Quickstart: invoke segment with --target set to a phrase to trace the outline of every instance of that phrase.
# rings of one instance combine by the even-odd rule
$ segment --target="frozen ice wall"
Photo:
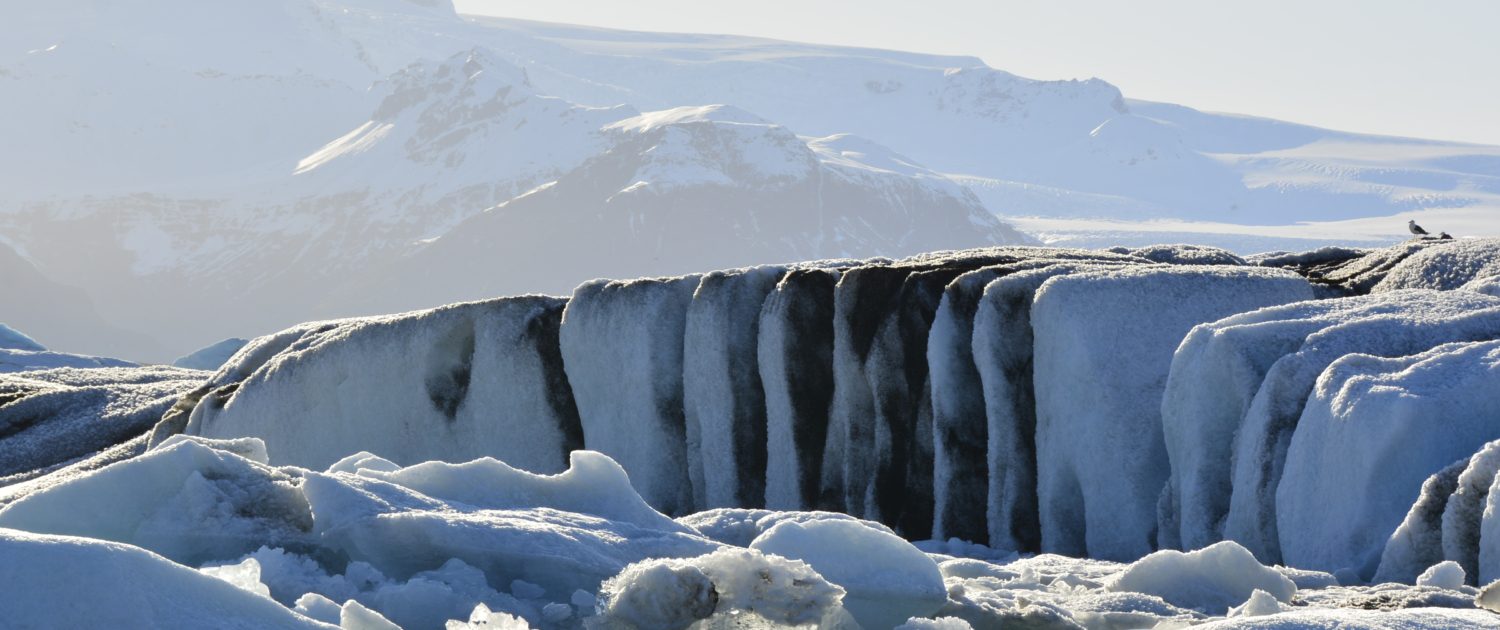
[[[577,287],[566,309],[560,334],[563,362],[577,402],[585,444],[616,459],[630,475],[634,485],[653,507],[668,514],[684,514],[694,510],[694,496],[690,479],[683,392],[684,342],[687,312],[701,277],[700,276],[622,281],[597,280]]]
[[[1037,489],[1043,550],[1108,559],[1134,559],[1156,549],[1156,500],[1170,473],[1161,430],[1161,399],[1175,349],[1191,327],[1236,313],[1312,298],[1312,289],[1304,279],[1288,272],[1249,268],[1172,266],[1130,268],[1053,277],[1038,289],[1032,311],[1035,359]]]
[[[582,447],[580,424],[559,352],[559,326],[565,299],[531,296],[452,305],[437,309],[383,317],[349,319],[306,326],[248,344],[218,373],[191,411],[184,432],[209,437],[257,437],[266,441],[277,462],[323,468],[356,451],[370,451],[402,463],[495,456],[528,470],[551,473],[564,469],[567,452]]]

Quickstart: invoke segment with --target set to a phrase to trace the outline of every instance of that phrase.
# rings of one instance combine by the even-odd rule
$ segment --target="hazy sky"
[[[1353,131],[1500,144],[1500,0],[970,0],[760,0],[725,2],[702,0],[456,0],[459,11],[638,30],[742,34],[800,41],[979,56],[990,66],[1038,79],[1102,77],[1120,87],[1127,97],[1172,102],[1207,110],[1245,113]]]

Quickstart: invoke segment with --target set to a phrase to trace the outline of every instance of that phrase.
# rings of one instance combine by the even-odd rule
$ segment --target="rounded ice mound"
[[[1261,565],[1249,551],[1232,541],[1224,541],[1199,550],[1187,553],[1169,550],[1153,553],[1132,564],[1107,584],[1108,590],[1137,592],[1156,595],[1174,605],[1196,609],[1220,616],[1232,607],[1247,602],[1257,590],[1267,592],[1278,601],[1287,602],[1298,589],[1293,582],[1274,569]]]
[[[300,615],[270,599],[133,546],[84,538],[35,534],[0,528],[0,584],[6,585],[0,597],[0,615],[6,628],[74,628],[97,627],[128,628],[216,628],[254,630],[277,628],[334,628]]]
[[[894,535],[894,531],[885,525],[874,521],[859,519],[844,513],[821,511],[782,511],[736,508],[719,508],[689,515],[676,519],[677,523],[688,526],[705,536],[718,542],[739,547],[747,547],[759,536],[782,522],[797,522],[801,523],[825,520],[839,520],[859,523],[865,526]]]
[[[1466,571],[1455,561],[1450,560],[1441,562],[1430,567],[1416,579],[1417,586],[1428,586],[1452,590],[1461,590],[1465,587],[1466,577]]]
[[[801,626],[815,624],[823,628],[841,618],[844,589],[830,583],[804,562],[768,555],[749,549],[725,549],[689,559],[652,559],[633,564],[601,586],[598,609],[604,627],[647,628],[685,628],[701,620],[719,616],[751,615],[767,627]]]
[[[913,617],[930,616],[947,602],[947,593],[941,572],[933,560],[910,543],[894,535],[876,530],[854,521],[821,520],[806,523],[784,522],[771,528],[751,543],[751,549],[805,562],[829,581],[845,588],[844,606],[861,626],[867,628],[893,628]]]

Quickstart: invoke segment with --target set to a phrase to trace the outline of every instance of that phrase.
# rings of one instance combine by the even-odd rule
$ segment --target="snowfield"
[[[1022,246],[935,252],[903,259],[830,260],[581,285],[571,297],[511,296],[395,315],[312,322],[243,343],[231,339],[200,354],[217,372],[155,366],[30,369],[0,377],[0,620],[37,628],[57,625],[395,628],[990,628],[1265,627],[1494,628],[1500,565],[1500,300],[1490,293],[1500,242],[1429,240],[1383,248],[1240,257],[1220,249],[1180,245],[1095,251]],[[4,329],[14,353],[41,353],[22,331]],[[41,582],[20,567],[50,566]]]

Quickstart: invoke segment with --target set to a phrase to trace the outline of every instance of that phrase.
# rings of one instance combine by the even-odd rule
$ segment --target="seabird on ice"
[[[1426,236],[1430,234],[1420,226],[1416,224],[1414,220],[1409,220],[1408,225],[1409,230],[1412,234],[1420,236]]]

